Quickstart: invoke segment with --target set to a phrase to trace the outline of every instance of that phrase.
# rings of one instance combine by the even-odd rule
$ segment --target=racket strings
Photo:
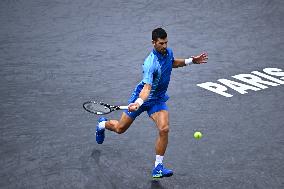
[[[88,103],[83,106],[88,110],[97,114],[102,114],[109,113],[110,111],[110,109],[106,106],[101,104],[95,103]]]

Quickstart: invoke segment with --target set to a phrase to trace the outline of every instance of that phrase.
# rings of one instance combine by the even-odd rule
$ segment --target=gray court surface
[[[33,0],[1,0],[0,5],[0,116],[0,189],[121,189],[150,188],[181,189],[194,188],[209,189],[238,188],[245,189],[256,188],[269,189],[284,188],[284,85],[270,86],[266,89],[258,91],[249,90],[243,95],[229,88],[227,92],[235,96],[228,98],[196,86],[198,83],[215,82],[222,78],[235,80],[231,76],[239,74],[246,74],[266,68],[276,68],[284,70],[284,0],[218,0],[214,1],[204,0],[186,1],[182,0],[148,1],[107,0],[103,1]],[[209,63],[202,65],[194,65],[173,70],[168,93],[171,97],[167,104],[170,109],[170,140],[164,161],[165,165],[174,170],[174,176],[152,182],[151,175],[155,157],[154,145],[157,134],[156,127],[145,112],[138,118],[125,134],[120,135],[106,131],[106,141],[101,145],[96,144],[94,133],[97,117],[84,111],[81,104],[86,100],[97,99],[111,104],[126,105],[133,89],[142,77],[141,66],[145,58],[152,49],[151,38],[151,30],[160,26],[168,31],[169,47],[173,49],[176,58],[185,58],[206,51],[209,55]],[[198,130],[205,136],[200,140],[194,140],[193,133]],[[121,112],[114,112],[106,118],[119,119]]]

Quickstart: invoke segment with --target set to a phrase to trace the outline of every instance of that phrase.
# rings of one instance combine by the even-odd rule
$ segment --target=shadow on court
[[[155,180],[151,181],[151,189],[164,189],[164,188],[160,183],[160,181],[156,181]]]

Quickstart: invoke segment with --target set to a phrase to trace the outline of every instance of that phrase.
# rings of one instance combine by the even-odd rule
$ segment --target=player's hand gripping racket
[[[127,110],[128,108],[128,106],[117,106],[111,105],[101,102],[92,101],[88,101],[84,103],[83,104],[83,108],[87,111],[94,114],[101,115],[107,114],[113,111],[120,110]]]

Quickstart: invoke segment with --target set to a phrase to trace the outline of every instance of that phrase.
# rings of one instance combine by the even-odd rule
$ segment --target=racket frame
[[[108,114],[114,111],[119,110],[127,110],[128,108],[128,106],[118,106],[107,104],[103,102],[91,101],[87,101],[83,103],[83,108],[87,111],[94,114],[99,115],[103,115]],[[90,104],[91,103],[98,104],[103,106],[109,109],[109,112],[98,112],[92,111],[85,106],[86,104]]]

